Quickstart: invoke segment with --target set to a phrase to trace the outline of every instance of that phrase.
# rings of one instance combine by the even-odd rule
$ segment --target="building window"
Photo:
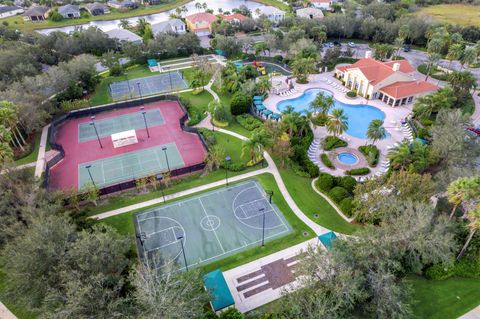
[[[411,96],[408,98],[408,102],[406,103],[411,103],[413,100],[413,96]]]

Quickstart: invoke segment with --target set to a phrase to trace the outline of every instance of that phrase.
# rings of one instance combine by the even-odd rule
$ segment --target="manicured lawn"
[[[417,14],[426,14],[432,16],[436,21],[441,22],[466,26],[480,26],[480,11],[478,6],[469,5],[461,4],[439,4],[441,5],[428,6],[421,9]]]
[[[17,165],[17,166],[26,164],[31,163],[36,161],[38,156],[39,147],[41,136],[41,131],[37,133],[36,132],[35,136],[32,141],[33,145],[33,149],[31,153],[26,156],[15,161],[15,165]]]
[[[328,202],[315,192],[311,186],[312,179],[299,176],[291,169],[287,167],[282,169],[277,160],[277,166],[288,191],[298,206],[310,219],[323,226],[331,230],[345,234],[352,234],[360,227],[357,225],[349,223],[342,218]],[[314,214],[318,214],[318,218],[314,218]]]
[[[18,29],[21,31],[32,31],[37,29],[41,29],[83,24],[93,21],[122,19],[132,17],[157,13],[170,10],[192,1],[190,0],[175,0],[174,2],[166,4],[144,7],[140,7],[136,9],[125,12],[119,12],[118,10],[110,8],[110,14],[95,16],[89,16],[85,18],[73,19],[67,19],[57,22],[48,20],[39,22],[24,21],[22,15],[8,18],[1,20],[8,22],[9,26],[13,28]]]
[[[422,277],[416,276],[409,276],[406,281],[413,287],[412,297],[414,302],[413,307],[413,311],[417,318],[442,319],[455,319],[467,312],[480,305],[480,279],[462,278],[452,278],[441,281],[428,280]]]
[[[289,10],[289,6],[284,3],[281,2],[276,0],[253,0],[255,1],[264,4],[268,6],[273,6],[285,11],[287,11]]]
[[[225,129],[239,134],[248,137],[250,137],[253,131],[250,131],[241,126],[234,118]]]
[[[306,240],[315,237],[313,231],[300,221],[290,208],[282,196],[274,196],[273,199],[274,202],[282,212],[292,228],[293,232],[283,237],[267,242],[264,247],[259,246],[214,262],[202,267],[205,272],[211,271],[219,268],[224,271],[259,258],[302,242]],[[134,245],[135,233],[133,222],[133,214],[137,211],[133,211],[125,214],[114,216],[101,221],[115,228],[122,234],[129,235],[132,239],[132,245]],[[264,189],[272,190],[278,195],[280,192],[273,176],[269,172],[255,177],[260,183]],[[303,232],[308,232],[307,236],[303,236]],[[187,195],[185,198],[191,197]]]
[[[122,193],[121,195],[109,197],[105,199],[106,203],[96,207],[91,207],[85,208],[86,214],[90,216],[138,203],[146,201],[151,199],[161,197],[161,191],[154,191],[150,193],[143,194],[139,194],[135,190],[127,193]],[[214,171],[203,177],[201,173],[197,173],[182,179],[168,188],[163,192],[166,194],[170,194],[202,185],[225,179],[225,170],[221,169],[220,170]],[[219,132],[215,132],[216,139],[218,144],[222,145],[226,152],[232,159],[232,163],[245,163],[246,161],[241,158],[241,149],[242,141],[236,138]],[[229,171],[228,176],[235,176],[262,168],[260,163],[252,167],[249,167],[244,170],[237,172]]]

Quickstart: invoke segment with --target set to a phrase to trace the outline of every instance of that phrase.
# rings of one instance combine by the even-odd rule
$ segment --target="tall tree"
[[[331,114],[326,124],[326,127],[327,131],[335,136],[341,135],[342,133],[348,129],[348,119],[347,115],[344,114],[344,110],[342,109],[333,109]]]
[[[321,112],[321,114],[325,117],[328,113],[335,105],[335,101],[332,95],[326,95],[322,92],[320,92],[310,104],[310,109],[314,112]]]
[[[474,206],[474,203],[470,203],[473,201],[478,201],[480,196],[480,176],[472,177],[463,177],[458,179],[454,181],[448,186],[447,191],[447,197],[450,203],[454,205],[450,214],[449,219],[451,220],[455,213],[458,206],[466,202],[468,207]]]
[[[465,253],[473,237],[480,228],[480,203],[478,203],[472,210],[468,212],[468,216],[469,222],[468,226],[469,230],[469,234],[465,243],[462,249],[457,257],[457,261],[461,259]]]
[[[367,137],[371,140],[374,145],[376,141],[384,139],[386,137],[387,133],[383,125],[384,124],[383,120],[375,119],[370,122],[370,123],[367,130]]]

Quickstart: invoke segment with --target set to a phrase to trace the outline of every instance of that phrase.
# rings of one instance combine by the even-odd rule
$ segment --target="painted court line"
[[[223,252],[225,255],[225,250],[222,245],[216,232],[213,228],[212,230]],[[203,203],[201,199],[199,199],[200,204],[206,217],[208,218],[208,215],[205,208]]]

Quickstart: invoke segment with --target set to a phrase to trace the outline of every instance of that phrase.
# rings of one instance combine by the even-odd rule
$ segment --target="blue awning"
[[[215,312],[221,310],[235,304],[232,296],[222,272],[218,269],[204,275],[203,279],[205,288],[207,289],[210,295],[211,303],[212,307]]]
[[[281,114],[275,113],[270,117],[273,119],[277,120],[281,118],[283,116],[279,115]]]
[[[156,60],[154,59],[148,59],[148,66],[151,67],[156,67],[158,65]]]
[[[267,109],[266,109],[262,111],[262,114],[266,116],[267,117],[272,114],[273,114],[273,112]]]
[[[258,100],[254,100],[253,103],[256,105],[263,105],[263,101]]]
[[[262,96],[255,96],[254,95],[253,100],[262,100],[263,102],[264,97]]]
[[[337,237],[334,232],[329,232],[319,236],[318,237],[320,241],[327,249],[331,249],[332,247],[332,241],[337,238]]]
[[[255,106],[257,111],[262,111],[266,109],[267,108],[263,105],[257,105]]]

